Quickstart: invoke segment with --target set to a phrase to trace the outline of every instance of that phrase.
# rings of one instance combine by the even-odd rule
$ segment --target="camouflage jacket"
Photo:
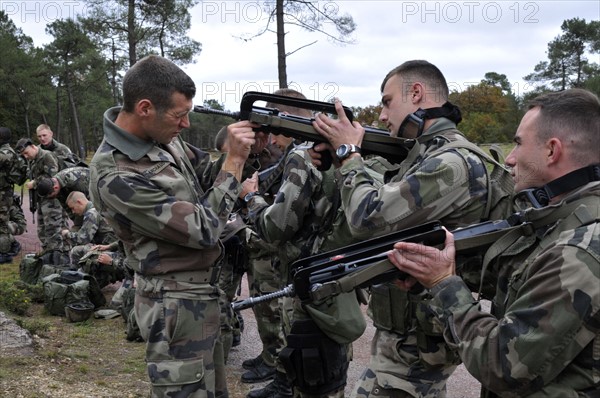
[[[89,185],[90,169],[87,167],[71,167],[59,171],[54,176],[58,181],[60,185],[60,189],[56,197],[71,220],[77,219],[70,208],[66,205],[67,198],[71,192],[78,191],[84,193],[89,199]]]
[[[441,118],[428,128],[420,139],[423,143],[418,147],[419,153],[413,161],[407,160],[386,172],[385,185],[378,187],[366,169],[363,159],[359,157],[347,160],[338,170],[338,178],[343,207],[353,236],[360,238],[367,238],[392,232],[434,220],[440,220],[450,229],[479,222],[483,215],[487,198],[487,182],[484,163],[478,156],[465,149],[451,149],[433,156],[427,156],[449,141],[466,140],[456,128],[456,124],[447,119]]]
[[[90,243],[95,244],[107,244],[116,240],[113,230],[93,206],[92,202],[88,204],[83,215],[83,222],[80,228],[76,231],[69,232],[66,237],[74,245],[82,245]]]
[[[335,203],[337,192],[335,184],[323,183],[328,178],[332,178],[331,173],[322,173],[313,166],[309,155],[305,149],[294,149],[286,156],[281,186],[272,204],[260,196],[255,196],[248,205],[249,216],[257,233],[262,239],[271,244],[279,247],[279,257],[282,265],[286,266],[301,256],[311,254],[315,239],[332,221],[332,209],[337,207]]]
[[[49,145],[40,145],[41,148],[45,150],[53,152],[57,157],[67,157],[73,152],[67,146],[63,144],[58,142],[54,137]]]
[[[18,156],[11,146],[8,143],[0,145],[0,189],[12,189],[12,183],[10,183],[10,178],[9,174],[13,166],[13,163],[17,161]]]
[[[241,184],[229,173],[218,171],[215,181],[209,181],[214,165],[210,160],[210,155],[187,144],[179,138],[166,145],[141,140],[119,128],[114,124],[119,108],[111,108],[104,115],[104,139],[93,158],[90,167],[90,195],[95,206],[111,225],[117,236],[124,243],[128,265],[139,274],[175,280],[184,280],[191,283],[206,283],[205,278],[198,276],[197,271],[205,270],[215,265],[221,254],[219,238],[241,189]],[[201,186],[209,187],[206,191]]]
[[[44,178],[50,178],[54,176],[59,170],[57,158],[55,156],[52,152],[39,148],[37,156],[31,161],[30,166],[30,174],[35,187],[40,180]]]
[[[517,397],[562,397],[597,396],[600,386],[600,182],[593,182],[569,194],[559,203],[540,209],[529,209],[524,214],[525,220],[538,220],[542,222],[563,206],[573,206],[574,211],[568,210],[568,216],[539,229],[529,236],[521,236],[492,261],[500,272],[491,314],[483,312],[460,277],[451,277],[433,288],[430,306],[445,327],[445,338],[450,343],[456,345],[469,372],[482,382],[488,396]]]

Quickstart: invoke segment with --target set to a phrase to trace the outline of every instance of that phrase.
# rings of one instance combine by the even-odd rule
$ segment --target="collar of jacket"
[[[155,143],[151,141],[145,141],[122,129],[114,123],[117,117],[121,107],[114,107],[107,110],[104,115],[104,130],[106,142],[121,152],[129,157],[132,161],[136,161],[147,155],[150,150],[155,147]]]

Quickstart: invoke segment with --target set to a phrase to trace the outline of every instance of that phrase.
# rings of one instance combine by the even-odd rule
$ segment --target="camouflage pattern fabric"
[[[70,248],[69,244],[61,236],[60,231],[68,227],[65,219],[63,210],[60,204],[56,199],[50,198],[38,198],[37,205],[37,226],[38,238],[41,243],[42,249],[47,252],[54,251],[68,252]],[[52,178],[58,171],[58,163],[56,158],[51,152],[40,148],[36,157],[30,162],[30,172],[35,186],[42,178]]]
[[[440,117],[422,136],[418,154],[412,163],[395,165],[385,175],[385,186],[378,187],[361,158],[349,159],[337,170],[343,208],[352,237],[359,239],[365,239],[417,225],[433,220],[440,220],[449,229],[480,222],[484,215],[487,196],[487,182],[484,163],[478,156],[464,149],[454,149],[428,156],[449,141],[465,139],[450,120]],[[400,291],[391,282],[388,286],[394,296],[371,296],[369,311],[378,330],[372,343],[372,355],[369,367],[365,370],[353,393],[353,397],[369,397],[371,393],[380,387],[380,396],[394,396],[404,391],[415,397],[445,397],[445,382],[460,361],[456,351],[449,348],[444,341],[440,327],[432,322],[433,316],[423,303],[427,294],[415,295]],[[387,314],[397,321],[386,330],[382,330],[383,321],[379,319],[378,314]]]
[[[283,347],[285,342],[282,327],[282,310],[280,301],[276,299],[253,306],[253,311],[257,320],[257,329],[263,345],[261,356],[265,364],[273,367],[277,364],[276,360],[277,354]],[[279,274],[273,267],[273,260],[269,257],[255,258],[250,260],[250,271],[248,275],[249,287],[249,293],[252,297],[264,295],[279,290],[281,281]]]
[[[484,397],[597,397],[600,385],[600,201],[600,182],[593,182],[569,194],[559,203],[539,209],[529,208],[523,215],[525,219],[541,223],[564,206],[573,206],[568,215],[559,221],[538,229],[534,235],[521,237],[492,261],[500,272],[490,314],[482,312],[466,286],[459,277],[451,277],[432,289],[429,305],[443,326],[446,338],[460,353],[467,370],[484,385]]]
[[[108,244],[116,240],[116,237],[112,229],[104,219],[93,206],[93,203],[89,202],[86,207],[83,216],[84,221],[82,225],[77,231],[69,232],[66,236],[72,244],[80,245],[89,243],[98,244]]]
[[[290,267],[291,263],[302,256],[306,256],[312,253],[320,244],[322,236],[331,224],[336,207],[335,200],[337,187],[333,184],[324,182],[325,178],[331,177],[320,172],[313,166],[309,154],[303,149],[294,149],[287,156],[280,189],[271,205],[260,196],[256,196],[249,204],[249,215],[259,236],[270,244],[279,247],[278,257],[281,276],[279,288],[290,283]],[[292,309],[291,320],[288,311],[284,311],[284,324],[289,334],[290,324],[300,315],[294,306],[281,304],[283,308]],[[343,397],[343,389],[327,395],[329,397]],[[295,389],[295,395],[305,397],[311,396]],[[283,371],[282,365],[278,364],[278,370]]]
[[[13,194],[13,205],[10,207],[9,214],[8,230],[10,234],[15,235],[22,235],[26,231],[27,223],[24,213],[21,206],[21,200],[19,196]]]
[[[49,145],[40,145],[41,148],[45,150],[53,152],[56,157],[66,157],[71,154],[72,154],[72,152],[69,147],[59,142],[55,139],[53,138]]]
[[[221,171],[215,172],[209,155],[177,139],[165,146],[139,139],[123,131],[113,123],[120,108],[111,108],[104,115],[104,138],[90,165],[90,195],[95,206],[110,224],[125,248],[128,266],[136,271],[136,289],[135,312],[141,332],[147,342],[146,357],[153,395],[158,397],[175,396],[178,392],[187,396],[227,396],[224,372],[223,350],[220,340],[218,273],[221,250],[219,239],[240,192],[241,185],[232,174]]]
[[[257,235],[248,228],[244,232],[243,246],[247,256],[247,263],[242,271],[235,264],[229,265],[225,260],[221,274],[221,280],[219,284],[225,291],[227,300],[222,303],[222,310],[224,323],[221,329],[224,349],[227,355],[229,346],[233,340],[233,335],[241,334],[239,320],[231,310],[230,305],[234,298],[234,290],[239,288],[243,274],[247,271],[249,291],[250,296],[256,296],[261,294],[261,290],[256,286],[270,286],[263,292],[271,292],[277,290],[273,283],[278,277],[270,265],[274,250],[261,242]],[[275,362],[274,352],[284,345],[281,331],[280,316],[276,299],[269,303],[263,303],[252,308],[256,322],[256,327],[263,346],[261,354],[266,364],[271,365]],[[255,171],[259,171],[259,191],[271,197],[276,193],[281,177],[276,166],[283,153],[276,145],[268,144],[266,148],[258,154],[247,160],[244,169],[244,177],[250,177]],[[272,167],[272,174],[269,178],[270,186],[265,186],[265,180],[260,177],[260,173]],[[239,208],[238,217],[245,217],[245,208]],[[261,268],[255,272],[255,265]],[[267,266],[263,266],[264,261],[268,262]]]
[[[11,148],[9,144],[2,144],[0,147],[0,235],[10,235],[8,224],[10,220],[9,215],[14,202],[13,201],[13,185],[10,181],[10,172],[19,155]]]
[[[83,217],[75,215],[66,203],[67,198],[71,192],[76,191],[82,192],[89,199],[89,183],[90,169],[86,167],[70,167],[57,172],[54,176],[58,181],[60,185],[60,189],[56,196],[56,198],[61,204],[68,216],[73,222],[74,226],[79,227],[83,222]]]
[[[41,242],[42,248],[45,252],[55,251],[66,252],[70,251],[70,244],[61,236],[61,230],[69,228],[62,208],[56,199],[46,198],[39,198],[36,215],[37,219],[37,226],[38,238]]]

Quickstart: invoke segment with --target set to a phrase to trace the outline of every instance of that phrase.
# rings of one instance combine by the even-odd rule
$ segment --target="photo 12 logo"
[[[236,109],[241,101],[242,97],[246,92],[253,91],[267,93],[272,93],[279,88],[279,83],[274,81],[248,82],[205,82],[200,85],[198,92],[198,97],[206,99],[212,99],[221,104],[226,104],[227,109]],[[320,83],[317,82],[304,84],[291,82],[288,87],[304,94],[307,98],[319,101],[330,102],[336,97],[339,91],[339,86],[334,82]]]
[[[257,23],[272,16],[272,9],[275,2],[251,1],[201,1],[200,6],[202,23],[213,22],[228,23],[239,23],[243,22],[250,23]],[[311,1],[311,7],[318,7],[321,12],[326,15],[335,15],[339,9],[338,3],[330,1]]]
[[[85,15],[87,6],[85,1],[47,1],[41,0],[39,1],[0,1],[0,9],[12,20],[22,23],[48,24],[60,19],[73,19],[80,15]]]
[[[527,23],[539,23],[537,17],[539,10],[539,4],[536,2],[483,1],[485,2],[469,1],[462,2],[422,1],[418,2],[412,1],[401,1],[401,8],[402,11],[401,16],[402,23],[413,22],[418,21],[422,23],[438,23],[442,22],[451,23],[462,23],[466,22],[471,23],[479,22],[496,23],[500,22]]]

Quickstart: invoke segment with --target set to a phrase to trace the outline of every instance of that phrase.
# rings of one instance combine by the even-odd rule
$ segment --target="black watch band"
[[[244,197],[244,201],[245,203],[249,203],[250,200],[255,196],[261,194],[257,191],[253,191],[255,192],[250,192],[245,195]]]
[[[336,151],[336,155],[340,161],[342,161],[350,156],[351,154],[356,153],[361,153],[361,149],[357,146],[352,144],[343,144],[338,147]]]

